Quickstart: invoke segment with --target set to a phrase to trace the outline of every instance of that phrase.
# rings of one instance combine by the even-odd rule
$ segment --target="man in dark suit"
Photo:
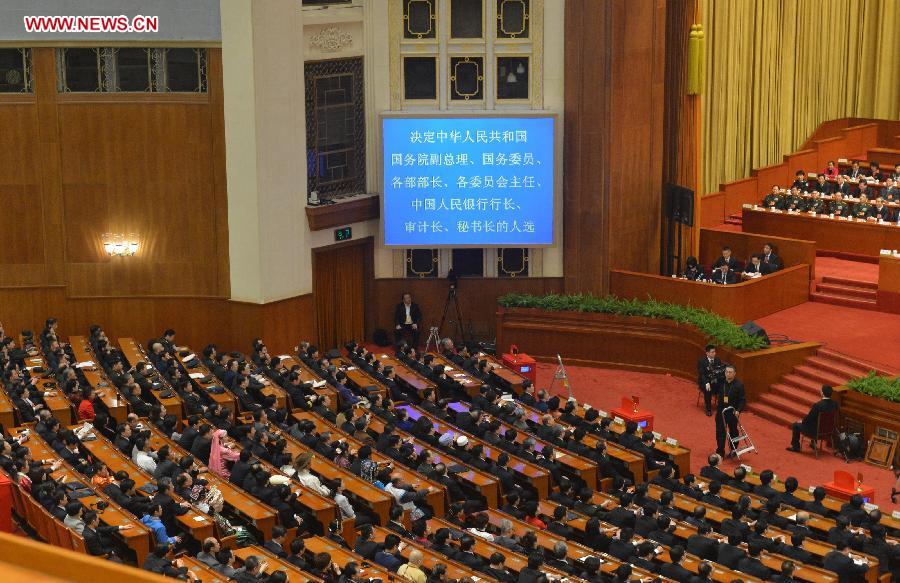
[[[490,565],[485,569],[485,573],[490,577],[502,583],[514,583],[517,581],[517,577],[505,568],[505,556],[499,552],[495,552],[490,557]]]
[[[739,282],[737,277],[738,271],[733,269],[728,265],[724,264],[712,270],[712,279],[711,277],[713,283],[724,285],[731,285]]]
[[[838,576],[839,583],[848,583],[861,580],[863,575],[868,571],[869,567],[868,563],[858,564],[849,556],[849,550],[846,543],[842,540],[838,540],[835,544],[835,549],[827,554],[824,559],[823,565],[825,569],[832,571]]]
[[[773,572],[764,565],[763,565],[760,559],[760,554],[763,550],[762,546],[757,541],[753,541],[748,544],[748,555],[739,561],[738,566],[738,570],[763,580],[768,580]]]
[[[790,544],[782,544],[773,550],[778,553],[786,556],[799,563],[812,563],[814,559],[813,554],[803,548],[803,544],[806,537],[804,535],[795,533],[791,536],[791,540]]]
[[[728,536],[728,543],[719,544],[717,552],[717,562],[731,569],[736,569],[741,560],[745,557],[745,552],[739,546],[742,541],[742,537],[738,533],[733,533]]]
[[[129,524],[118,526],[100,526],[98,514],[94,511],[84,512],[83,519],[85,525],[82,534],[88,555],[96,556],[111,555],[107,558],[116,562],[122,562],[115,555],[115,551],[105,538],[115,532],[122,530],[127,530],[133,527]]]
[[[688,582],[692,576],[692,573],[683,567],[680,563],[685,553],[684,547],[675,544],[669,551],[671,562],[662,564],[659,572],[661,576],[680,582]]]
[[[731,271],[737,271],[739,267],[739,262],[732,254],[732,249],[728,246],[724,246],[722,249],[722,255],[714,262],[712,267],[714,270],[724,265],[727,265]]]
[[[704,524],[697,529],[697,533],[692,535],[687,539],[686,546],[686,551],[706,560],[716,561],[718,553],[718,545],[716,541],[708,536],[712,530],[709,524]]]
[[[794,452],[800,452],[800,438],[801,434],[811,437],[816,436],[820,415],[832,413],[838,409],[837,403],[831,399],[833,391],[832,387],[828,385],[823,385],[821,390],[822,398],[812,406],[809,412],[803,420],[792,424],[792,439],[791,444],[786,450]]]
[[[746,405],[745,392],[742,382],[736,378],[736,372],[734,367],[730,365],[725,368],[725,381],[718,391],[718,400],[715,420],[716,426],[717,455],[725,456],[726,422],[729,432],[732,437],[738,436],[738,417]],[[733,453],[734,443],[728,443]]]
[[[461,563],[470,568],[480,570],[483,568],[483,560],[472,551],[475,541],[473,537],[469,535],[465,535],[460,539],[459,550],[451,558],[456,561]]]
[[[264,542],[263,547],[278,557],[284,559],[288,557],[288,554],[283,547],[285,534],[285,528],[279,525],[272,526],[272,538]]]
[[[719,379],[716,373],[723,365],[716,355],[716,348],[714,344],[710,344],[705,347],[705,355],[699,359],[697,367],[698,371],[698,385],[699,389],[703,394],[705,407],[707,416],[711,416],[711,403],[712,395],[718,391]]]
[[[774,576],[772,580],[776,583],[793,583],[797,581],[793,576],[795,566],[793,562],[788,560],[782,562],[780,573]]]
[[[721,457],[716,454],[710,454],[708,457],[708,465],[701,468],[700,475],[710,481],[718,481],[721,483],[726,483],[730,480],[730,476],[718,467],[721,462]]]
[[[554,510],[553,515],[553,519],[547,526],[548,531],[563,537],[563,538],[570,539],[574,537],[574,532],[572,528],[566,524],[567,509],[564,505],[559,505]]]
[[[413,347],[418,347],[421,330],[422,313],[418,305],[412,302],[411,294],[407,292],[403,294],[401,302],[396,305],[394,317],[395,331],[395,344],[400,345],[404,332],[411,334]]]
[[[744,273],[749,276],[756,276],[757,273],[760,276],[770,274],[778,268],[775,264],[767,264],[762,261],[762,255],[751,255],[749,263],[745,266]]]

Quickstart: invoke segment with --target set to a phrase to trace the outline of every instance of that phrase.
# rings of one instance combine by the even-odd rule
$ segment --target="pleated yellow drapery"
[[[702,112],[702,184],[705,193],[717,191],[721,183],[749,176],[751,169],[781,162],[782,156],[797,149],[822,121],[846,117],[900,119],[900,2],[896,0],[701,0],[701,17],[706,37],[706,82]]]

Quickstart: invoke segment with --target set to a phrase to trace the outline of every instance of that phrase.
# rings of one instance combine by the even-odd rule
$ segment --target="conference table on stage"
[[[744,208],[742,216],[744,232],[764,234],[815,241],[817,250],[825,250],[877,257],[882,249],[900,250],[900,227],[895,223],[880,224],[875,222],[834,218],[824,214],[813,216],[807,213],[792,213],[767,211],[762,209]]]
[[[707,309],[741,324],[808,301],[809,293],[809,266],[804,264],[785,268],[768,275],[727,285],[700,282],[658,275],[619,270],[610,270],[610,293],[620,298],[646,300],[650,297],[654,300]]]

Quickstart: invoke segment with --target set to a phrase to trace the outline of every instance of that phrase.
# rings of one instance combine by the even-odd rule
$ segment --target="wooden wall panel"
[[[628,3],[614,0],[569,0],[566,4],[565,27],[565,117],[564,206],[565,288],[567,292],[591,291],[601,293],[608,291],[610,268],[619,268],[658,273],[661,205],[663,102],[665,30],[665,3],[659,0],[635,0]]]
[[[34,95],[0,95],[0,146],[6,154],[0,160],[0,193],[4,198],[4,211],[0,217],[0,287],[64,285],[67,296],[81,298],[172,296],[225,298],[229,293],[227,213],[221,68],[221,50],[208,48],[208,94],[61,94],[57,93],[54,48],[33,49]],[[135,258],[110,258],[103,253],[101,237],[104,232],[137,233],[142,244]]]
[[[499,296],[509,293],[529,293],[534,294],[563,293],[563,278],[494,278],[472,279],[460,278],[458,289],[458,298],[467,333],[471,330],[478,339],[490,339],[494,337],[494,319],[498,308],[496,300]],[[392,334],[394,309],[404,292],[410,292],[423,313],[424,327],[422,338],[423,344],[430,326],[439,325],[448,292],[448,282],[444,279],[427,278],[417,279],[390,278],[373,280],[372,299],[368,304],[372,317],[372,323],[367,326],[367,337],[371,338],[374,329],[383,328]],[[446,335],[456,336],[455,327],[446,326],[442,332]]]

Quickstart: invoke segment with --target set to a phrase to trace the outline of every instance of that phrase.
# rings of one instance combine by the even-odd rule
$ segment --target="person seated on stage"
[[[770,272],[776,271],[782,268],[783,264],[781,258],[775,253],[774,246],[770,243],[766,243],[763,247],[762,253],[760,257],[762,263],[769,266]]]
[[[885,176],[880,169],[879,163],[875,161],[869,161],[869,169],[868,176],[877,182],[883,182]]]
[[[836,178],[839,176],[839,172],[838,168],[836,164],[833,160],[829,160],[826,167],[823,171],[822,174],[828,178]]]
[[[833,388],[828,385],[823,385],[821,389],[822,398],[812,406],[809,412],[803,420],[792,424],[792,438],[791,445],[785,449],[789,451],[796,452],[800,452],[800,438],[801,434],[810,437],[815,437],[818,429],[818,423],[820,414],[834,412],[838,407],[837,403],[831,399],[833,392]]]
[[[755,278],[772,273],[772,266],[762,263],[760,255],[752,255],[748,264],[745,268],[743,274],[742,274],[744,278]]]
[[[900,163],[896,163],[893,171],[890,175],[889,178],[890,178],[896,183],[900,182]]]
[[[833,185],[826,180],[826,174],[819,174],[815,182],[812,187],[812,192],[817,192],[820,194],[830,194],[833,190]]]
[[[843,194],[838,190],[836,189],[828,206],[829,213],[835,216],[848,216],[850,213],[849,205],[843,201]]]
[[[831,199],[832,193],[830,192],[821,194],[815,191],[811,194],[811,198],[805,199],[803,210],[804,212],[820,214],[826,211],[827,201]]]
[[[885,179],[884,185],[880,193],[885,202],[896,202],[900,201],[900,188],[898,188],[897,181],[893,178],[889,177]]]
[[[695,281],[704,277],[703,270],[694,256],[689,256],[686,261],[685,267],[682,276],[688,280]]]
[[[396,305],[394,317],[395,329],[395,344],[400,345],[404,332],[409,333],[412,337],[412,347],[418,347],[421,330],[420,325],[422,318],[422,314],[418,305],[413,303],[411,294],[407,292],[402,295],[402,301]]]
[[[857,160],[853,160],[849,169],[844,174],[845,177],[851,180],[857,180],[865,176],[866,176],[865,171],[861,169]]]
[[[737,276],[737,272],[731,269],[728,264],[722,264],[721,266],[713,270],[712,277],[712,282],[719,284],[733,284],[738,282]]]
[[[732,272],[738,269],[739,262],[732,254],[732,249],[728,246],[724,246],[722,249],[722,254],[714,263],[712,267],[714,270],[726,264]]]
[[[873,207],[869,202],[867,194],[861,192],[859,196],[859,201],[853,207],[853,212],[852,216],[857,219],[866,219],[870,216],[870,212]]]
[[[763,206],[767,208],[774,208],[780,210],[784,207],[784,198],[777,184],[774,184],[771,191],[763,200]]]
[[[893,219],[893,210],[884,204],[884,200],[880,195],[875,201],[875,203],[870,210],[868,220],[873,222],[878,221],[891,222]]]
[[[872,189],[868,185],[867,181],[861,181],[859,184],[856,195],[857,198],[861,198],[864,194],[868,200],[872,195]]]
[[[784,201],[783,210],[794,212],[802,212],[805,207],[805,200],[801,195],[800,189],[796,186],[792,186]]]
[[[799,192],[804,192],[808,190],[808,185],[806,173],[802,169],[795,171],[795,179],[791,186],[792,191],[795,187]]]

